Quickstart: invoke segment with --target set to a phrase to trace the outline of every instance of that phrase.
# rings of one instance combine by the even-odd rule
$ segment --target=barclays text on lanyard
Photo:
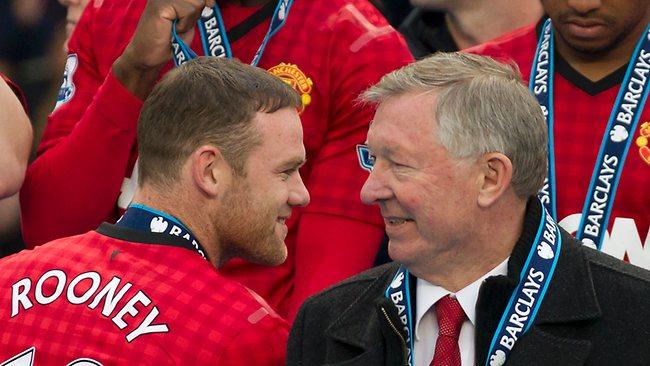
[[[605,232],[607,228],[616,192],[628,151],[650,89],[650,76],[647,71],[650,67],[650,23],[646,28],[635,49],[620,88],[604,134],[582,211],[581,220],[575,236],[584,243],[600,250],[603,244]],[[551,20],[549,18],[544,24],[531,71],[529,87],[539,102],[547,122],[549,139],[548,154],[548,171],[544,186],[538,195],[550,213],[557,219],[556,200],[555,161],[553,135],[553,80],[554,44]]]
[[[536,236],[521,272],[519,282],[512,294],[491,342],[485,366],[496,366],[503,365],[518,339],[529,330],[533,323],[551,280],[558,260],[562,243],[559,228],[552,216],[543,208]],[[401,323],[407,335],[406,341],[408,364],[413,366],[413,327],[409,288],[409,274],[407,269],[401,266],[398,270],[386,291],[385,295],[396,306]]]
[[[231,58],[233,57],[221,12],[217,4],[211,8],[207,7],[203,9],[201,16],[197,22],[198,27],[205,55],[210,56]],[[268,30],[251,63],[252,66],[257,66],[267,44],[271,37],[273,37],[285,23],[290,9],[294,0],[280,0],[277,5],[273,14]],[[176,66],[179,66],[188,61],[197,57],[196,53],[182,41],[176,32],[176,24],[178,20],[174,20],[172,27],[172,39],[173,59]]]
[[[115,225],[140,231],[165,234],[185,239],[186,243],[183,247],[195,251],[205,259],[209,260],[207,253],[191,231],[179,220],[165,213],[146,206],[141,204],[132,204],[126,210],[124,214]]]

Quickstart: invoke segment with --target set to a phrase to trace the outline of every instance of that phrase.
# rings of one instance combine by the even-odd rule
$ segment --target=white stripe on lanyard
[[[204,54],[208,56],[225,57],[232,58],[232,52],[220,10],[217,4],[211,8],[205,7],[197,23],[204,50]],[[265,48],[271,37],[273,37],[285,23],[294,0],[279,0],[273,15],[267,32],[264,38],[252,60],[251,65],[256,66],[261,58]],[[197,57],[196,53],[190,49],[178,35],[176,31],[176,24],[178,20],[174,20],[172,27],[172,39],[173,59],[176,66],[179,66],[188,61]]]
[[[609,221],[616,192],[627,154],[632,141],[632,137],[641,115],[648,95],[650,72],[650,23],[646,28],[634,51],[608,122],[583,206],[580,224],[575,236],[588,245],[601,250],[605,232]],[[537,48],[530,76],[529,87],[539,102],[547,121],[549,138],[548,155],[548,177],[539,196],[549,212],[557,219],[553,131],[553,33],[551,21],[549,18],[545,23]]]

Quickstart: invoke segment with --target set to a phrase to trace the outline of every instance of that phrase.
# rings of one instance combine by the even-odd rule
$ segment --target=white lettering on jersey
[[[0,363],[0,366],[34,366],[34,359],[36,348],[32,346],[26,350],[4,362]],[[67,364],[66,366],[102,366],[101,362],[88,358],[79,358]]]
[[[611,233],[605,231],[602,251],[621,260],[627,255],[630,263],[646,269],[650,269],[650,230],[646,229],[645,241],[642,242],[641,232],[632,218],[616,217],[613,221]],[[581,218],[581,214],[576,213],[568,216],[559,222],[559,225],[569,232],[573,234],[577,231]]]
[[[98,272],[84,272],[71,279],[68,284],[66,273],[60,270],[54,269],[44,273],[37,281],[34,291],[30,293],[32,286],[32,281],[28,277],[21,279],[12,285],[12,301],[11,318],[19,315],[20,311],[26,311],[34,306],[28,295],[32,295],[36,302],[42,305],[48,305],[55,301],[65,292],[65,297],[70,304],[79,305],[86,303],[99,290],[93,300],[87,305],[91,309],[95,309],[103,300],[103,305],[101,313],[105,318],[110,318],[119,302],[133,285],[127,281],[118,292],[118,289],[122,280],[115,276],[100,290],[101,276]],[[123,330],[129,326],[135,326],[134,330],[125,335],[127,342],[131,342],[140,336],[153,333],[165,333],[169,331],[167,323],[153,324],[160,312],[156,306],[152,306],[144,319],[136,324],[125,321],[124,317],[128,314],[134,319],[140,313],[151,305],[152,301],[142,290],[135,293],[111,320],[119,329]],[[50,294],[44,293],[44,285],[46,281],[50,286],[54,284],[54,291]],[[88,289],[81,291],[76,287],[82,282],[90,283]]]
[[[11,358],[1,363],[0,362],[0,366],[33,366],[34,362],[35,347],[30,347],[30,348]]]

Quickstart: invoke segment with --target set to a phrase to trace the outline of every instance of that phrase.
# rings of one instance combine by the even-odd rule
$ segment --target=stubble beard
[[[215,223],[216,229],[219,236],[221,247],[228,258],[238,257],[257,264],[266,265],[280,265],[286,258],[286,251],[283,240],[279,239],[275,232],[275,219],[277,215],[275,211],[270,205],[262,203],[257,204],[253,201],[248,184],[242,182],[232,189],[225,193],[222,216]]]

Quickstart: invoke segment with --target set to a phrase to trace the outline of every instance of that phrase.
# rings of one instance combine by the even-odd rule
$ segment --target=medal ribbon
[[[513,291],[508,304],[492,339],[485,364],[487,366],[503,365],[518,339],[522,337],[532,326],[552,278],[559,257],[562,244],[561,233],[557,224],[551,214],[544,208],[541,216],[537,234],[525,263],[521,271],[518,285]]]
[[[517,340],[530,329],[533,323],[551,280],[558,260],[561,248],[561,234],[559,228],[553,218],[542,205],[542,211],[535,240],[533,242],[525,263],[522,269],[518,285],[513,291],[508,304],[492,339],[485,365],[489,366],[500,365],[504,363]],[[399,318],[407,335],[407,360],[409,365],[413,365],[413,325],[409,288],[409,271],[401,265],[385,292],[385,296],[396,306]]]
[[[635,131],[648,96],[650,80],[650,23],[638,42],[629,64],[607,124],[584,203],[580,224],[575,236],[586,245],[601,249],[611,213],[616,192],[627,154],[631,145]],[[542,190],[538,195],[554,218],[557,218],[556,207],[554,154],[553,139],[553,39],[551,19],[545,22],[537,48],[530,77],[529,87],[539,102],[547,121],[549,138],[548,155],[548,177]]]
[[[204,51],[205,56],[225,57],[232,58],[232,53],[226,30],[219,7],[216,3],[212,8],[205,7],[197,23]],[[252,60],[251,65],[256,66],[261,58],[265,48],[269,41],[284,25],[294,0],[279,0],[274,12],[267,32],[262,42]],[[192,49],[186,45],[176,32],[176,24],[178,20],[174,20],[172,27],[172,39],[173,59],[176,66],[179,66],[188,61],[197,57],[196,53]]]
[[[140,231],[165,234],[170,236],[183,238],[188,243],[183,247],[195,251],[205,259],[209,260],[207,253],[191,231],[179,220],[172,216],[141,204],[132,204],[127,209],[124,214],[115,225]]]

